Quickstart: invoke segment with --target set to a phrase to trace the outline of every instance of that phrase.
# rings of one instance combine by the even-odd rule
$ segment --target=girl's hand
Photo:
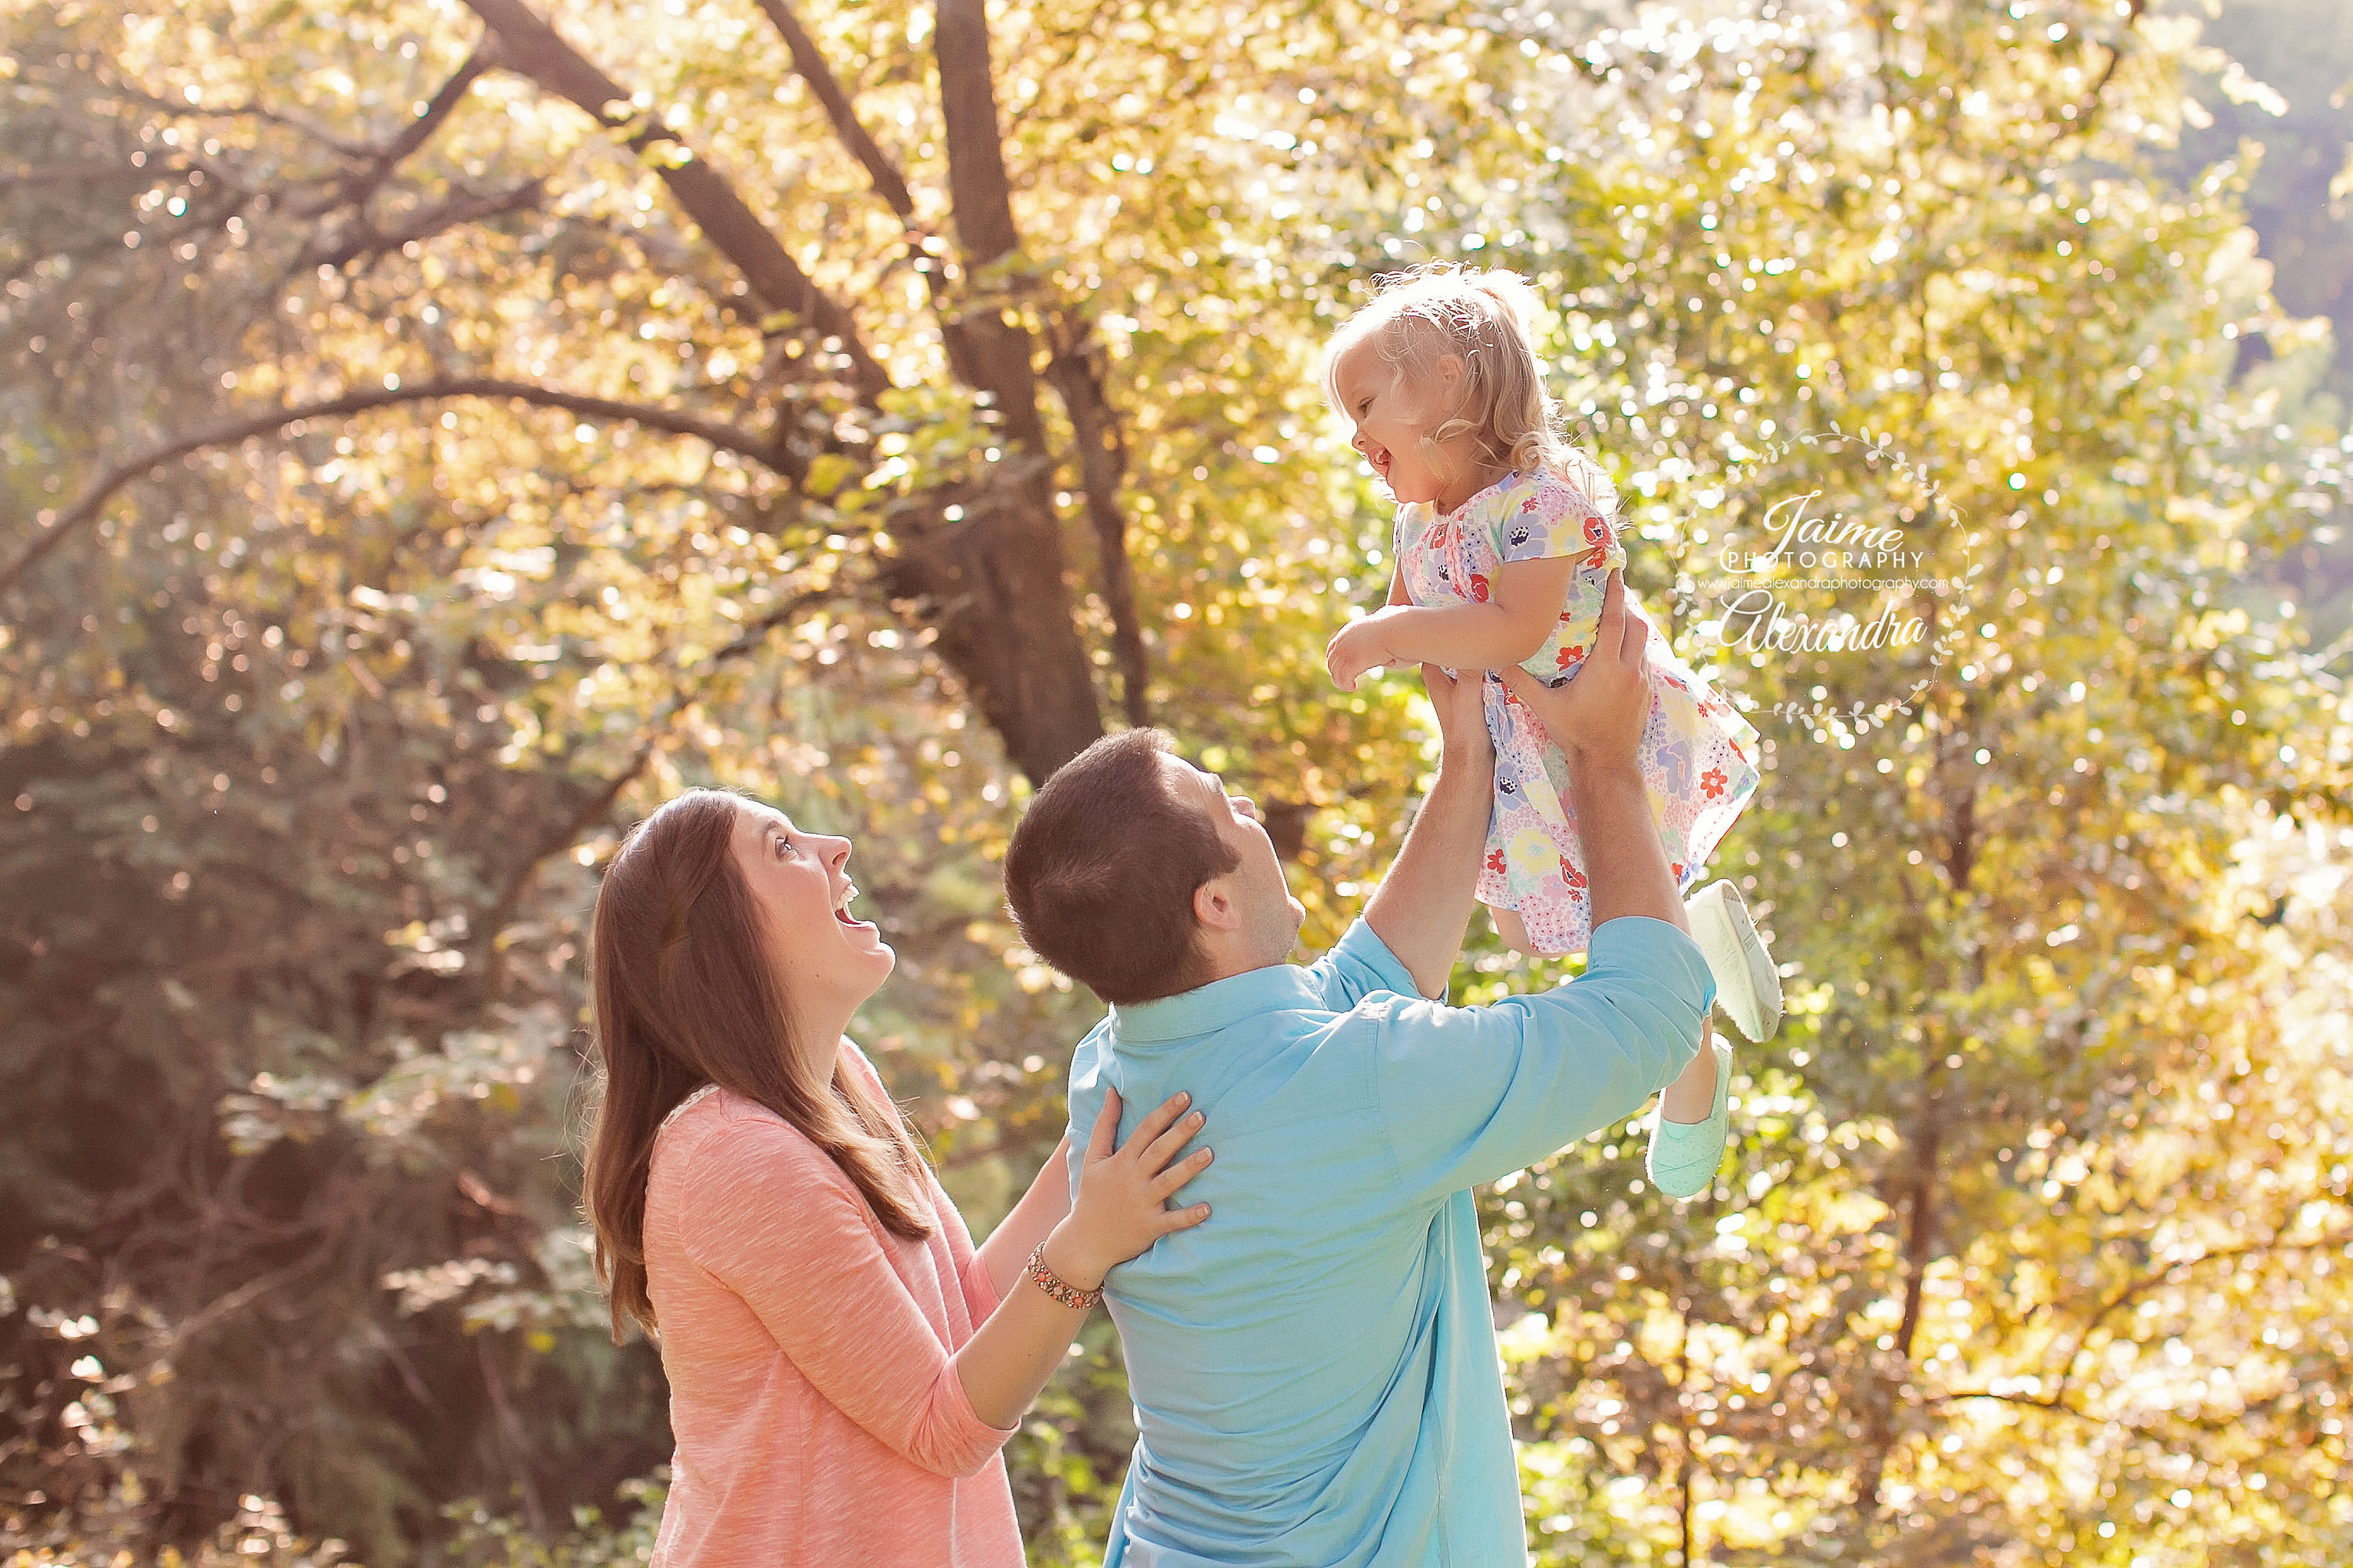
[[[1382,611],[1349,624],[1332,638],[1327,647],[1327,668],[1334,683],[1344,690],[1354,690],[1357,681],[1368,669],[1393,662],[1393,657],[1384,645],[1382,623],[1387,612]]]
[[[1124,1146],[1114,1147],[1122,1106],[1117,1091],[1112,1089],[1093,1128],[1083,1159],[1079,1191],[1070,1212],[1045,1242],[1047,1266],[1067,1283],[1081,1289],[1098,1289],[1108,1269],[1145,1251],[1159,1237],[1200,1224],[1210,1214],[1208,1204],[1171,1210],[1166,1201],[1208,1165],[1213,1154],[1206,1147],[1178,1161],[1176,1155],[1206,1122],[1202,1112],[1184,1113],[1190,1096],[1180,1091],[1148,1115]]]

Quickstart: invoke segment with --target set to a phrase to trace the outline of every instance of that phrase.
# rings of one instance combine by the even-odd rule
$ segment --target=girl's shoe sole
[[[1750,1042],[1762,1042],[1778,1029],[1783,1015],[1783,998],[1777,967],[1749,916],[1736,887],[1728,880],[1717,880],[1689,899],[1685,906],[1693,934],[1716,980],[1718,1004]]]

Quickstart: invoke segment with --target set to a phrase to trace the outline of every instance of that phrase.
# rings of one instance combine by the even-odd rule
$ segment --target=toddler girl
[[[1477,889],[1507,944],[1523,952],[1550,956],[1584,951],[1591,936],[1590,906],[1565,759],[1494,671],[1514,663],[1553,687],[1572,679],[1598,626],[1608,574],[1626,562],[1613,489],[1595,463],[1563,441],[1525,325],[1530,289],[1515,274],[1432,265],[1407,273],[1344,326],[1326,352],[1325,392],[1355,424],[1354,445],[1399,502],[1388,606],[1335,635],[1326,654],[1332,679],[1345,689],[1372,667],[1417,661],[1484,671],[1485,711],[1496,751],[1494,809]],[[1639,754],[1672,873],[1686,889],[1757,784],[1756,731],[1654,634],[1647,643],[1652,700]],[[1778,976],[1732,883],[1719,880],[1686,903],[1690,925],[1716,980],[1719,1001],[1750,1039],[1766,1038],[1780,1019]],[[1717,1089],[1710,1121],[1689,1126],[1661,1120],[1653,1137],[1651,1167],[1662,1188],[1683,1196],[1712,1181],[1722,1145],[1730,1051],[1716,1042]]]

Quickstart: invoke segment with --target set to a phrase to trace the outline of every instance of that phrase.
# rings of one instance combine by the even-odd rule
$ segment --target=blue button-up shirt
[[[1583,977],[1557,989],[1470,1009],[1419,999],[1409,973],[1362,921],[1313,967],[1269,966],[1149,1004],[1116,1008],[1077,1048],[1070,1083],[1073,1175],[1109,1084],[1124,1100],[1121,1137],[1174,1091],[1191,1091],[1217,1159],[1180,1198],[1213,1205],[1208,1223],[1170,1236],[1107,1276],[1106,1297],[1124,1348],[1139,1435],[1105,1556],[1106,1568],[1279,1564],[1291,1568],[1491,1568],[1526,1561],[1515,1465],[1472,1190],[1633,1113],[1688,1064],[1715,988],[1696,945],[1665,921],[1624,916],[1599,928]]]

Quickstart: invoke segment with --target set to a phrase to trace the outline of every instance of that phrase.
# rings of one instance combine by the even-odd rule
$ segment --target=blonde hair
[[[1360,344],[1369,344],[1400,377],[1429,372],[1446,354],[1457,355],[1464,367],[1461,395],[1453,411],[1422,437],[1425,457],[1440,443],[1468,435],[1487,465],[1523,473],[1549,472],[1569,479],[1603,512],[1615,510],[1616,489],[1593,458],[1571,445],[1558,430],[1558,408],[1547,391],[1527,325],[1536,297],[1528,281],[1512,271],[1433,261],[1380,279],[1375,300],[1345,321],[1325,349],[1321,380],[1328,401],[1340,405],[1334,378],[1340,357]]]

